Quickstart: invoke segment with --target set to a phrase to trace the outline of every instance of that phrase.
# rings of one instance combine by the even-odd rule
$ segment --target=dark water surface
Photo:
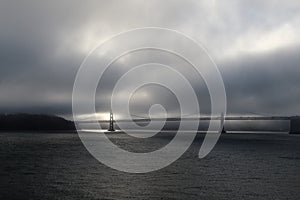
[[[161,170],[145,174],[130,174],[116,171],[105,166],[93,158],[84,147],[76,134],[14,133],[0,133],[0,200],[19,199],[296,199],[300,199],[300,136],[284,134],[223,134],[213,151],[205,159],[196,158],[204,135],[199,135],[188,151],[178,160],[169,166]],[[150,150],[154,147],[159,147],[172,137],[172,134],[167,133],[147,142],[148,144],[138,145],[122,134],[112,134],[108,136],[114,141],[129,149],[140,148],[135,151],[145,151]]]

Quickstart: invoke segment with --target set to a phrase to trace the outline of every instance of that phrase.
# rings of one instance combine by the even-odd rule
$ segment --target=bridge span
[[[109,123],[109,131],[114,131],[113,124],[115,122],[125,122],[123,123],[130,122],[140,122],[161,121],[166,121],[170,122],[183,121],[193,121],[197,120],[201,121],[216,120],[220,120],[223,118],[220,116],[214,116],[192,117],[186,117],[178,118],[180,117],[168,118],[142,118],[124,119],[120,119],[114,120],[113,117],[112,113],[110,113],[110,120],[100,120],[96,121],[90,120],[77,121],[77,123]],[[270,120],[270,121],[274,120],[289,121],[290,123],[290,129],[289,133],[292,134],[300,134],[300,116],[225,116],[224,119],[226,121],[257,121]]]

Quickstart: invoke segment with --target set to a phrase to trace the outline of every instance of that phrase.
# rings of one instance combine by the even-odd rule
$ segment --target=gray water
[[[296,199],[300,199],[300,136],[284,134],[223,134],[212,152],[203,159],[198,159],[197,155],[204,135],[199,135],[186,153],[178,160],[169,166],[161,170],[144,174],[130,174],[117,171],[109,168],[100,163],[91,156],[84,147],[76,134],[67,133],[63,134],[39,133],[0,133],[0,200],[19,199]],[[163,133],[156,137],[143,143],[123,134],[109,134],[110,139],[126,149],[140,152],[153,150],[167,144],[172,137],[173,133]]]

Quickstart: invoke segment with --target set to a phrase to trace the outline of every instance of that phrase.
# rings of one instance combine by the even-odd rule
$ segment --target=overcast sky
[[[204,45],[216,63],[223,77],[227,95],[228,113],[234,114],[289,115],[300,115],[300,81],[300,2],[296,0],[239,0],[224,1],[218,0],[189,0],[179,1],[163,0],[90,1],[68,0],[34,1],[0,0],[0,113],[23,112],[55,114],[69,116],[72,112],[72,90],[77,70],[88,53],[100,43],[114,34],[134,28],[153,26],[175,29],[193,38]],[[160,103],[166,105],[168,111],[176,110],[178,105],[171,94],[154,87],[145,87],[140,94],[148,93],[147,101],[136,101],[136,113],[143,113],[150,103]],[[98,92],[97,106],[98,112],[106,112],[108,108],[104,92]],[[114,86],[108,77],[101,86],[104,91],[109,90]],[[137,58],[153,57],[156,53],[142,52]],[[205,104],[210,105],[206,100],[205,90],[198,89],[204,93],[199,95]],[[193,84],[198,88],[202,88],[201,80]],[[112,70],[113,74],[118,74],[118,70]]]

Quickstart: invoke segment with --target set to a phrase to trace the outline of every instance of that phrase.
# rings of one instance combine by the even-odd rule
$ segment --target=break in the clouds
[[[296,0],[281,1],[273,0],[260,1],[256,0],[240,1],[236,0],[230,1],[212,0],[162,1],[158,0],[144,1],[139,0],[117,1],[110,0],[104,1],[20,1],[2,0],[0,6],[0,112],[28,112],[67,115],[71,114],[72,91],[76,73],[81,63],[90,50],[114,34],[134,28],[154,26],[174,29],[188,35],[204,45],[218,66],[224,79],[228,101],[228,112],[234,114],[291,115],[299,115],[300,81],[300,3]],[[136,94],[133,98],[136,106],[135,113],[144,113],[148,105],[156,102],[164,104],[170,112],[178,107],[177,101],[170,101],[173,97],[171,93],[163,92],[159,89],[145,87],[140,89],[140,95]],[[122,60],[116,63],[116,67],[111,70],[110,77],[103,81],[97,96],[97,108],[99,112],[106,112],[108,108],[109,91],[122,70]],[[209,111],[209,99],[201,77],[198,81],[191,72],[192,83],[202,104],[204,112]],[[137,57],[143,59],[155,57],[155,53],[145,52]],[[171,65],[174,59],[158,57]],[[154,38],[159,42],[160,38]]]

